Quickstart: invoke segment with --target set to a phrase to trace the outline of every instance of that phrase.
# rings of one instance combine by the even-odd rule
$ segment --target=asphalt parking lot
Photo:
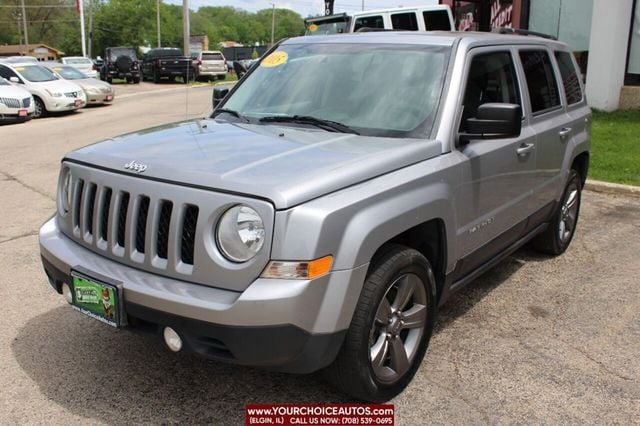
[[[187,355],[172,355],[155,340],[110,328],[74,312],[47,284],[39,259],[36,231],[55,210],[54,196],[60,158],[66,151],[126,132],[188,118],[207,116],[210,111],[211,88],[143,83],[138,86],[119,86],[115,105],[85,109],[75,113],[0,128],[0,220],[0,424],[196,423],[243,424],[245,403],[350,402],[325,384],[319,375],[293,376],[210,362]],[[397,424],[638,424],[640,410],[640,198],[585,192],[577,234],[568,252],[557,258],[545,257],[523,248],[459,293],[443,307],[427,357],[410,387],[395,400]]]

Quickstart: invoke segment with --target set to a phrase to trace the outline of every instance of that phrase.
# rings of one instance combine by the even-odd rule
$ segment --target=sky
[[[287,8],[295,11],[303,17],[323,15],[324,5],[324,0],[189,0],[191,10],[195,10],[202,6],[231,6],[253,12],[258,10],[272,7],[273,2],[277,8]],[[430,4],[438,4],[438,0],[364,0],[365,10],[369,10],[398,7],[399,6],[412,6]],[[354,12],[362,10],[363,0],[334,0],[334,13],[349,12]],[[182,0],[162,0],[167,3],[176,4],[182,4]]]

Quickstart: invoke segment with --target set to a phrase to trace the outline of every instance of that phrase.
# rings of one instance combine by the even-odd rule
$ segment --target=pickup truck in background
[[[174,82],[176,77],[180,77],[185,83],[195,78],[196,70],[190,57],[184,56],[179,48],[156,48],[148,51],[144,56],[142,64],[142,76],[143,80],[152,80],[156,83],[160,82],[161,78],[165,77]]]

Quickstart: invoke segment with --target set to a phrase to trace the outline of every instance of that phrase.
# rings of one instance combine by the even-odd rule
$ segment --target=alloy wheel
[[[399,380],[409,369],[415,357],[427,323],[427,297],[423,281],[412,272],[399,277],[390,285],[378,306],[370,334],[370,360],[373,373],[380,382],[387,384],[391,384]]]

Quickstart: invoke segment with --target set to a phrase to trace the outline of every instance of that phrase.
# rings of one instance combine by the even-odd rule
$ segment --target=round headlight
[[[263,246],[265,234],[264,224],[259,214],[253,208],[243,205],[237,205],[226,211],[220,220],[217,229],[216,238],[218,246],[226,258],[235,262],[244,262],[249,260],[255,256]]]
[[[61,174],[59,193],[58,197],[60,212],[65,215],[70,209],[72,193],[72,183],[71,174],[69,169],[65,169],[62,175]]]

